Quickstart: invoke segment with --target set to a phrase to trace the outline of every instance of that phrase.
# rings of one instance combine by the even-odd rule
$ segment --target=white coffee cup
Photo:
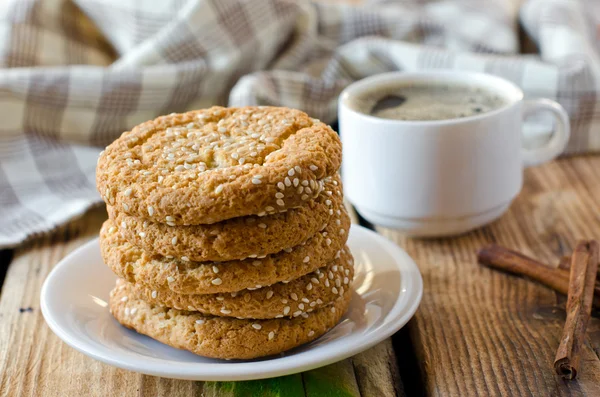
[[[374,224],[403,230],[412,236],[442,236],[462,233],[491,222],[503,214],[520,191],[523,183],[523,166],[537,165],[553,159],[563,151],[569,140],[569,121],[567,113],[558,103],[548,99],[524,100],[522,91],[513,83],[495,76],[478,73],[446,71],[429,71],[412,73],[396,72],[376,75],[351,84],[342,92],[339,102],[339,128],[343,146],[342,177],[346,196],[364,218]],[[409,121],[386,119],[362,113],[350,107],[349,102],[352,97],[371,91],[375,88],[400,83],[443,83],[479,86],[506,99],[507,104],[495,110],[467,117],[444,120]],[[548,142],[535,149],[523,149],[522,129],[524,116],[543,110],[551,112],[556,120],[556,128]]]

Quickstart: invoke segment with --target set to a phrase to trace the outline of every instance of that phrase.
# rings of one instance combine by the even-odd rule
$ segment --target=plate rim
[[[384,321],[375,333],[371,333],[369,340],[328,353],[324,358],[317,355],[303,357],[298,361],[297,356],[277,357],[261,361],[225,362],[221,364],[207,363],[186,363],[176,366],[169,362],[160,364],[157,359],[133,363],[123,356],[111,357],[111,351],[101,349],[78,337],[69,329],[64,329],[56,320],[49,305],[48,291],[53,281],[60,273],[62,268],[70,263],[78,255],[99,245],[97,237],[79,247],[60,260],[53,268],[44,281],[40,295],[40,305],[43,316],[50,329],[65,343],[76,350],[94,359],[109,365],[139,373],[176,379],[211,381],[237,381],[270,378],[297,373],[329,365],[360,353],[388,338],[404,326],[414,315],[420,304],[423,293],[423,281],[418,267],[414,261],[404,250],[384,236],[354,223],[351,227],[351,233],[363,234],[383,245],[394,259],[395,265],[400,269],[402,277],[400,289],[405,296],[414,297],[413,301],[408,301],[403,308],[402,313],[396,315],[392,320]],[[390,313],[398,310],[399,298],[390,309]],[[268,362],[271,368],[264,368]]]

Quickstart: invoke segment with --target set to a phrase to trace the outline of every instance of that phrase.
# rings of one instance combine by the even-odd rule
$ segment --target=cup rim
[[[513,106],[518,102],[523,100],[524,95],[522,90],[512,82],[501,77],[485,73],[464,71],[442,70],[440,71],[430,71],[410,72],[396,71],[373,75],[354,82],[349,85],[341,92],[338,100],[339,106],[353,113],[370,121],[384,124],[419,125],[442,125],[457,124],[480,120],[496,115]],[[391,81],[415,81],[464,82],[471,84],[475,82],[481,83],[482,86],[496,92],[501,92],[508,99],[508,103],[494,110],[480,114],[470,116],[438,120],[402,120],[381,118],[357,111],[347,104],[350,95],[357,95],[373,85]]]

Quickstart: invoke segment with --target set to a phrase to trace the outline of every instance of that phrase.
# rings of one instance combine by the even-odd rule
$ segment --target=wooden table
[[[379,229],[381,233],[401,246],[415,259],[423,274],[425,290],[422,303],[413,320],[390,340],[352,358],[330,366],[300,374],[270,380],[232,383],[179,381],[142,375],[110,367],[86,357],[61,342],[47,327],[39,309],[39,293],[43,281],[55,263],[71,251],[96,235],[105,214],[102,209],[94,210],[60,230],[13,252],[3,251],[0,255],[0,279],[5,275],[0,297],[0,395],[5,396],[158,396],[232,395],[305,396],[333,395],[337,396],[450,395],[519,395],[577,395],[600,396],[600,321],[596,317],[590,322],[579,381],[566,382],[553,375],[552,363],[562,330],[565,299],[545,287],[476,265],[475,250],[487,243],[494,242],[516,249],[548,263],[555,263],[560,256],[569,252],[579,238],[600,237],[600,155],[565,159],[527,170],[524,189],[507,214],[494,224],[458,238],[430,240],[410,239],[393,230]]]

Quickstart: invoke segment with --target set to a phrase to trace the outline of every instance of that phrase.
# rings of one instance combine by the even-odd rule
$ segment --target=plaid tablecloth
[[[426,1],[367,2],[357,7],[335,3],[281,0],[7,0],[0,2],[0,242],[0,248],[14,246],[39,233],[47,232],[101,201],[94,184],[95,161],[100,150],[127,129],[154,116],[217,104],[242,105],[280,105],[302,109],[327,122],[335,121],[337,95],[348,83],[372,74],[395,70],[416,70],[440,68],[481,71],[502,76],[521,86],[529,97],[548,97],[558,100],[570,113],[573,131],[568,153],[600,150],[600,119],[598,95],[600,78],[599,39],[600,7],[592,0],[548,0]],[[539,49],[539,54],[519,55],[519,21]],[[531,137],[545,133],[530,129]]]

